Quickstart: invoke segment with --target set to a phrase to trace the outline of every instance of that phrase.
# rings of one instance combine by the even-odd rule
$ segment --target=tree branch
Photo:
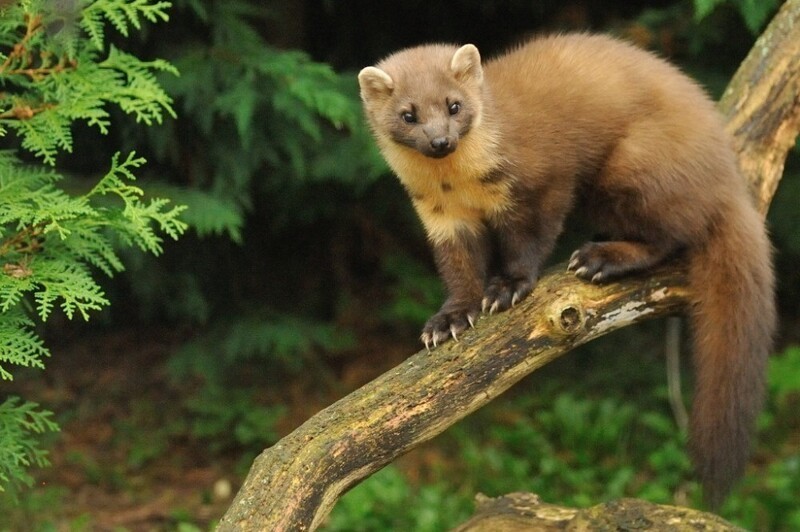
[[[476,496],[476,512],[472,518],[455,528],[452,532],[510,531],[521,532],[553,532],[591,530],[611,530],[666,529],[677,532],[702,530],[706,532],[741,532],[740,528],[734,526],[716,515],[682,507],[655,504],[635,499],[622,499],[608,502],[584,509],[574,509],[544,503],[536,495],[528,493],[513,493],[495,498],[490,498],[480,494]]]
[[[800,26],[800,1],[788,0],[755,44],[735,74],[719,103],[719,109],[727,119],[727,130],[733,139],[734,149],[738,153],[740,168],[751,185],[761,213],[765,215],[775,193],[782,174],[787,153],[795,144],[800,126]]]
[[[422,352],[319,413],[259,456],[255,461],[241,489],[219,525],[219,530],[306,530],[316,528],[344,492],[403,453],[433,437],[488,402],[527,375],[575,347],[618,328],[647,319],[679,312],[687,301],[688,292],[683,265],[675,262],[645,276],[601,286],[581,282],[570,274],[554,272],[541,279],[533,295],[509,312],[481,319],[477,328],[464,334],[459,343],[449,342],[432,353]],[[800,129],[800,0],[788,0],[744,61],[720,104],[734,138],[742,170],[753,185],[762,212],[766,212],[783,169],[784,160]]]

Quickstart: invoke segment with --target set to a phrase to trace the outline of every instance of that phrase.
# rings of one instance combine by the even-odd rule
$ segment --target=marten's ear
[[[358,79],[360,87],[360,92],[362,100],[367,101],[375,98],[389,96],[392,92],[394,83],[391,77],[384,71],[376,67],[369,66],[362,69],[358,75]]]
[[[480,55],[477,47],[471,44],[466,44],[458,49],[454,54],[451,60],[450,69],[458,80],[463,81],[472,80],[479,83],[482,81],[483,73]]]

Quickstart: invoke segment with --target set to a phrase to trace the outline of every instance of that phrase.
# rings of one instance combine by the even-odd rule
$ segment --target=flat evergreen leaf
[[[189,365],[200,363],[208,356],[218,360],[222,357],[224,362],[229,364],[236,361],[256,357],[274,361],[279,361],[289,367],[297,368],[313,349],[319,348],[331,351],[347,348],[352,345],[353,340],[351,336],[330,324],[291,316],[249,315],[219,325],[198,340],[185,346],[177,356],[178,360],[177,365],[181,364],[180,358],[190,358]]]
[[[115,273],[125,270],[124,266],[107,235],[103,224],[99,220],[97,224],[85,223],[77,224],[71,228],[70,234],[60,242],[49,245],[51,252],[56,253],[62,249],[76,258],[97,268],[111,278]],[[57,245],[57,249],[51,249]]]
[[[63,225],[65,221],[87,216],[93,216],[94,212],[84,198],[70,196],[52,184],[45,184],[44,180],[51,179],[55,180],[55,176],[42,172],[28,172],[28,168],[20,171],[17,179],[9,179],[7,186],[0,190],[0,197],[3,201],[0,207],[0,223],[14,223],[18,228],[40,226],[42,234],[54,232],[64,238],[70,231]]]
[[[162,252],[161,238],[153,228],[153,224],[173,239],[177,239],[187,228],[187,224],[179,219],[179,215],[185,210],[185,206],[173,206],[168,210],[169,200],[162,198],[154,198],[145,203],[140,200],[144,191],[126,182],[136,180],[131,170],[139,167],[145,163],[144,159],[136,156],[135,152],[130,152],[124,161],[119,162],[119,152],[113,156],[111,169],[87,195],[87,197],[113,195],[121,199],[124,205],[121,211],[105,210],[104,214],[108,227],[113,229],[126,243],[137,245],[142,250],[158,255]]]
[[[153,191],[168,196],[174,201],[187,207],[181,218],[184,222],[201,236],[227,234],[234,242],[241,243],[241,230],[244,223],[244,216],[241,205],[235,199],[195,189],[189,189],[181,187],[160,187]]]
[[[89,311],[98,310],[109,304],[101,288],[93,278],[87,268],[79,263],[62,259],[54,259],[46,261],[38,261],[32,268],[34,272],[33,276],[37,285],[34,297],[38,312],[42,320],[46,320],[51,312],[55,303],[61,302],[60,307],[68,318],[72,319],[76,311],[80,313],[84,320],[89,320]]]
[[[64,52],[62,39],[47,34],[44,23],[27,34],[25,25],[15,28],[17,39],[25,39],[26,54],[6,54],[7,68],[0,70],[0,81],[6,90],[0,92],[0,130],[15,130],[22,142],[22,146],[52,166],[59,151],[71,151],[73,142],[71,126],[74,121],[81,120],[107,134],[110,123],[108,104],[116,105],[144,124],[160,123],[166,116],[175,117],[171,99],[156,80],[156,72],[169,72],[177,75],[177,70],[168,62],[161,60],[144,61],[111,46],[104,62],[98,59],[103,54],[105,25],[109,23],[124,35],[141,27],[141,17],[151,21],[166,20],[169,2],[153,2],[149,0],[88,0],[81,3],[79,27],[86,32],[87,40],[72,36],[66,45],[70,50],[68,54]],[[27,5],[19,17],[53,16],[60,20],[78,15],[63,12],[58,2],[48,2],[44,5]],[[17,44],[9,44],[11,51],[16,49]]]
[[[134,174],[145,161],[134,153],[114,156],[110,170],[87,195],[70,193],[61,176],[53,170],[57,154],[73,150],[72,124],[79,120],[105,134],[110,127],[109,105],[115,105],[144,124],[160,123],[165,116],[175,116],[171,99],[156,80],[157,72],[178,73],[172,65],[163,60],[143,61],[112,46],[106,51],[106,30],[112,25],[123,37],[141,28],[143,21],[166,21],[170,2],[153,0],[26,0],[2,3],[0,15],[0,138],[13,131],[21,147],[37,156],[45,165],[21,163],[13,151],[0,149],[0,379],[11,379],[7,365],[40,367],[48,351],[34,330],[33,322],[21,309],[30,307],[44,322],[58,306],[69,319],[79,313],[84,319],[109,303],[94,276],[102,273],[111,276],[125,267],[116,252],[120,244],[137,245],[153,253],[160,253],[162,234],[176,239],[187,227],[178,217],[183,209],[157,197],[142,201],[143,191],[133,184]],[[32,483],[27,467],[47,464],[46,452],[38,448],[34,435],[57,428],[48,412],[39,411],[38,405],[11,398],[0,405],[0,492],[9,484]]]
[[[154,71],[166,71],[177,75],[177,70],[167,62],[162,60],[143,61],[112,46],[107,59],[100,64],[101,68],[112,69],[120,72],[124,75],[125,83],[107,95],[107,100],[116,104],[126,113],[134,115],[135,119],[148,125],[162,122],[164,112],[173,118],[177,117],[172,106],[172,99],[162,88],[154,75]]]
[[[771,13],[776,9],[779,4],[776,0],[738,0],[739,10],[748,28],[753,35],[758,35],[761,29]]]
[[[87,33],[89,36],[96,49],[101,50],[104,48],[104,23],[103,14],[100,9],[95,9],[87,8],[82,11],[82,15],[80,25]]]
[[[99,68],[92,60],[81,64],[81,68],[64,70],[49,77],[48,81],[55,98],[59,103],[58,112],[65,117],[72,121],[79,120],[85,121],[88,125],[98,127],[102,134],[106,134],[110,123],[109,114],[105,107],[107,100],[107,94],[113,92],[125,82],[123,74],[111,69]],[[102,86],[102,90],[97,89]]]
[[[7,364],[13,364],[25,367],[45,368],[42,359],[51,355],[45,347],[41,338],[36,335],[34,329],[34,323],[21,312],[17,306],[8,311],[4,311],[0,317],[0,377],[5,380],[10,380],[12,375],[2,367]]]
[[[106,20],[112,24],[118,32],[127,38],[130,27],[141,29],[140,15],[151,22],[168,21],[169,17],[167,11],[171,6],[171,2],[162,1],[153,3],[149,0],[98,0],[90,3],[82,12],[81,25],[90,36],[93,43],[97,49],[102,49],[104,42],[104,28]]]
[[[109,171],[100,180],[86,196],[91,197],[97,195],[113,194],[121,198],[127,204],[136,201],[143,195],[143,191],[138,187],[129,184],[128,181],[135,181],[135,176],[131,169],[137,169],[146,163],[145,158],[137,157],[135,152],[131,151],[127,156],[124,161],[120,162],[120,153],[118,152],[112,156],[111,167]]]
[[[188,208],[184,205],[174,205],[168,210],[165,208],[171,203],[169,199],[161,198],[152,198],[144,210],[145,214],[158,225],[160,230],[174,240],[178,239],[180,235],[184,233],[187,228],[187,224],[178,217]],[[158,253],[162,250],[159,248]]]
[[[52,419],[53,413],[40,410],[38,404],[31,402],[23,402],[17,397],[12,396],[6,399],[0,406],[0,493],[10,484],[19,484],[32,485],[33,479],[27,471],[28,467],[34,464],[41,467],[49,464],[46,451],[39,448],[38,442],[34,435],[58,430],[57,424]]]
[[[41,112],[29,119],[13,121],[10,125],[22,138],[22,146],[44,160],[47,164],[54,165],[58,148],[70,152],[72,147],[72,137],[69,120],[55,109],[51,108]]]
[[[0,273],[0,312],[4,313],[9,311],[19,303],[24,295],[36,286],[30,275],[26,276],[14,276],[7,273],[8,265],[7,261],[4,265],[4,271]]]
[[[726,0],[694,0],[695,20],[699,21],[703,19],[709,15],[718,5],[722,4]]]
[[[237,80],[231,89],[223,93],[216,99],[215,106],[221,114],[231,116],[234,120],[239,137],[245,147],[249,147],[252,140],[252,124],[256,105],[259,99],[259,94],[253,81],[253,76],[247,74]]]

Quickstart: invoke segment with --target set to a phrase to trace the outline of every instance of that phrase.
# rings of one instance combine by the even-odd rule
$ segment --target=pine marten
[[[426,45],[403,50],[358,73],[365,114],[384,157],[404,185],[424,226],[448,295],[440,310],[425,323],[420,339],[430,348],[472,326],[480,313],[506,310],[532,291],[544,260],[548,257],[577,198],[606,240],[584,243],[570,258],[567,269],[583,280],[598,284],[648,269],[680,253],[687,257],[692,300],[689,310],[697,378],[690,427],[690,451],[708,503],[716,509],[745,469],[755,419],[763,403],[766,363],[776,325],[771,249],[763,220],[754,206],[715,106],[701,88],[674,66],[644,50],[607,36],[576,34],[540,37],[483,64],[476,46]]]

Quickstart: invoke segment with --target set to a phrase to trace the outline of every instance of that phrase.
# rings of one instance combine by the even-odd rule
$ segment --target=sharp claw
[[[421,339],[425,346],[427,351],[430,351],[430,339],[428,334],[424,333],[421,335]]]
[[[582,267],[580,268],[579,268],[574,272],[576,276],[581,277],[585,276],[587,274],[588,270],[586,267]]]
[[[495,301],[492,305],[489,311],[489,313],[490,315],[497,311],[499,307],[499,301]]]
[[[579,262],[579,260],[576,256],[575,258],[571,258],[570,262],[568,263],[567,270],[568,271],[575,269]]]
[[[512,296],[511,303],[512,308],[514,306],[520,301],[520,297],[518,292],[514,292]]]
[[[433,336],[432,340],[433,344],[433,347],[436,348],[437,346],[437,335],[435,331],[432,336]]]
[[[470,315],[467,315],[467,319],[469,323],[471,328],[474,328],[475,326],[474,322],[474,318]]]
[[[482,300],[481,305],[481,310],[484,314],[486,312],[489,305],[489,299],[486,297],[485,296]]]
[[[458,342],[458,339],[455,326],[453,325],[451,325],[450,330],[451,335],[455,342]]]
[[[597,282],[601,280],[603,276],[602,273],[603,272],[598,272],[591,278],[591,282]]]

